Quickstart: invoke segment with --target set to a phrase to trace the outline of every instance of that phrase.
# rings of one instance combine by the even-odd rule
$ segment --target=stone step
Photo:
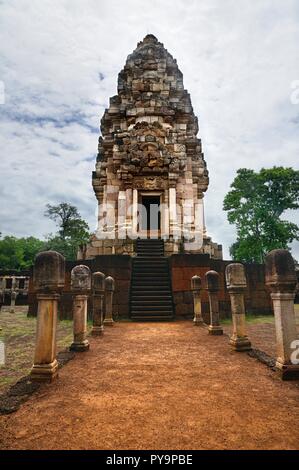
[[[145,315],[143,311],[137,311],[131,312],[131,314],[132,318],[137,317],[147,318],[151,316],[156,316],[154,317],[160,316],[162,317],[167,316],[172,317],[174,316],[172,311],[171,310],[167,311],[160,311],[156,310],[158,311],[147,311]]]
[[[171,289],[170,285],[163,286],[159,284],[159,285],[154,287],[150,284],[145,284],[147,285],[132,285],[132,292],[135,290],[142,290],[146,291],[153,290],[159,291],[159,295],[161,290],[162,291],[166,292],[171,293]]]
[[[153,252],[164,253],[164,249],[159,247],[154,247],[147,246],[143,247],[137,247],[137,253],[142,254],[140,253]]]
[[[158,307],[138,308],[132,308],[131,311],[131,315],[142,315],[146,316],[147,315],[156,315],[154,314],[161,315],[173,315],[173,313],[172,308],[168,307],[162,308],[164,307],[160,307],[160,308],[157,306]]]
[[[163,252],[164,251],[164,247],[160,246],[150,245],[137,245],[137,251],[148,251],[152,250],[155,251],[159,251]]]
[[[133,270],[135,271],[133,272],[144,272],[145,274],[156,273],[165,273],[169,274],[169,272],[166,266],[156,267],[158,266],[134,266]]]
[[[150,321],[170,321],[174,319],[174,316],[172,315],[155,315],[139,316],[135,315],[130,318],[134,321],[145,321],[143,322]]]
[[[150,257],[143,258],[143,257],[138,258],[138,257],[134,259],[133,260],[133,265],[136,266],[143,265],[147,266],[149,265],[164,266],[168,266],[168,262],[164,258]]]
[[[152,267],[146,266],[136,266],[134,267],[133,268],[133,273],[136,272],[141,273],[139,272],[144,272],[144,274],[151,275],[151,273],[164,274],[166,273],[169,274],[169,271],[166,266],[159,267],[153,266]]]
[[[154,300],[155,299],[150,299],[146,300],[142,299],[131,299],[131,304],[134,305],[161,305],[165,306],[166,305],[171,305],[172,307],[172,303],[171,299],[167,298],[161,298]]]
[[[164,253],[164,249],[160,247],[149,246],[146,246],[142,247],[137,247],[137,253],[141,253],[150,252],[155,252]]]
[[[138,313],[139,316],[141,312],[145,315],[155,312],[159,312],[159,314],[163,313],[164,312],[168,315],[172,315],[172,306],[162,305],[149,305],[147,306],[137,305],[131,307],[131,314],[133,315],[137,313]]]
[[[172,296],[168,294],[166,295],[160,294],[162,295],[157,296],[155,292],[153,295],[148,295],[150,294],[144,295],[135,295],[137,294],[131,295],[131,300],[132,302],[137,301],[146,301],[144,302],[151,300],[149,301],[169,300],[172,304]]]
[[[137,240],[136,246],[137,256],[133,260],[133,267],[131,284],[130,301],[131,318],[141,320],[173,318],[173,306],[171,285],[169,271],[169,264],[168,259],[164,257],[164,244],[163,240]]]
[[[136,247],[137,255],[138,256],[164,256],[164,243],[158,240],[157,241],[149,240],[146,240],[142,241],[137,241]]]
[[[147,278],[148,277],[157,277],[162,278],[167,277],[168,280],[168,273],[164,271],[151,271],[137,270],[135,271],[134,272],[134,276],[137,277]]]
[[[169,281],[169,277],[166,275],[165,277],[165,273],[148,273],[143,276],[140,276],[140,273],[133,273],[132,280],[132,284],[136,283],[134,282],[136,281],[149,282],[161,279],[161,280],[165,280]]]
[[[161,257],[165,254],[161,251],[159,251],[145,250],[147,251],[137,252],[137,256],[149,256],[147,257],[151,256],[154,257],[161,256]]]
[[[139,277],[140,278],[134,278],[132,282],[132,287],[146,286],[150,286],[151,285],[156,287],[157,286],[161,286],[170,287],[169,282],[167,278],[163,278],[161,279],[156,277],[150,278],[146,278],[146,277],[143,279]]]
[[[156,264],[154,265],[161,266],[168,266],[168,261],[163,258],[159,257],[160,258],[154,257],[141,257],[139,258],[137,257],[133,259],[133,268],[136,264],[137,266],[142,265],[147,265],[145,266]]]
[[[146,239],[142,240],[137,240],[136,246],[157,246],[164,247],[164,242],[160,240],[151,240]]]
[[[137,245],[143,244],[150,245],[152,244],[164,246],[164,241],[160,239],[149,239],[145,238],[143,239],[137,239],[136,241]]]

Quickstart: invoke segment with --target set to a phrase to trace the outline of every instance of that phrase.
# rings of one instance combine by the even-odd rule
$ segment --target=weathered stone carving
[[[93,305],[93,325],[91,334],[95,336],[99,336],[103,334],[104,330],[103,306],[105,283],[105,276],[102,272],[97,272],[92,274],[92,283]]]
[[[225,271],[227,288],[229,292],[231,301],[231,307],[233,326],[233,333],[230,339],[230,344],[235,351],[244,351],[251,350],[251,344],[246,334],[246,324],[245,311],[244,294],[247,286],[244,266],[239,263],[232,263],[227,266]]]
[[[294,307],[294,303],[297,281],[294,262],[290,253],[287,250],[279,249],[270,252],[266,257],[266,285],[270,288],[274,309],[277,344],[277,355],[276,366],[280,372],[283,379],[286,380],[299,378],[299,364],[292,362],[292,355],[296,356],[295,350],[299,345],[299,339],[296,329],[296,324]]]
[[[208,271],[205,276],[209,298],[210,318],[210,324],[208,328],[209,334],[214,335],[223,335],[223,330],[220,325],[219,316],[219,304],[218,297],[220,289],[219,280],[219,274],[215,271]]]
[[[48,382],[53,380],[57,376],[58,364],[56,358],[56,337],[57,315],[57,304],[60,297],[59,292],[64,285],[65,269],[65,260],[62,255],[54,251],[40,252],[36,257],[34,266],[33,277],[34,284],[37,291],[38,308],[37,321],[37,331],[35,348],[34,363],[31,373],[31,380],[35,381]]]
[[[88,297],[91,287],[91,273],[89,268],[84,265],[78,265],[73,268],[71,272],[71,289],[74,295],[73,300],[73,327],[74,339],[70,349],[75,351],[82,352],[89,349],[89,343],[87,339],[87,305]]]
[[[115,215],[123,217],[123,212],[129,209],[132,202],[127,192],[125,202],[122,196],[118,200],[118,195],[128,190],[147,191],[162,191],[161,197],[164,207],[161,213],[161,219],[164,229],[163,239],[170,239],[170,231],[173,240],[173,232],[180,233],[173,244],[173,251],[177,252],[180,242],[185,240],[186,224],[183,219],[178,221],[180,211],[187,201],[194,201],[189,217],[192,221],[188,226],[198,232],[203,231],[199,221],[197,207],[209,183],[207,167],[202,153],[201,142],[197,137],[198,129],[198,122],[192,108],[190,96],[183,86],[183,76],[178,67],[176,61],[153,35],[147,35],[137,46],[134,52],[128,56],[126,63],[118,78],[118,94],[110,98],[110,103],[101,120],[101,129],[102,135],[99,139],[96,167],[92,177],[93,186],[99,205],[99,214],[110,215],[106,208],[114,206]],[[125,221],[118,224],[107,222],[105,217],[99,217],[99,228],[97,232],[101,234],[108,231],[107,227],[112,225],[116,228],[110,230],[116,235],[114,240],[123,239],[126,232],[130,236],[134,232],[132,218],[127,217]],[[221,257],[221,246],[212,243],[210,238],[204,233],[205,243],[198,242],[198,246],[193,247],[194,251],[208,253],[215,257]],[[173,220],[168,220],[169,188],[175,189],[173,201],[179,208],[174,216]],[[86,252],[87,257],[105,253],[103,249],[92,241]]]
[[[201,298],[200,294],[201,286],[201,278],[196,275],[192,277],[191,282],[191,289],[193,294],[194,314],[193,322],[195,326],[202,326],[204,323],[202,315],[201,304]]]
[[[87,266],[83,265],[77,265],[72,269],[71,274],[71,288],[74,293],[78,293],[79,294],[83,293],[87,293],[90,291],[91,287],[91,274],[90,270]]]
[[[16,297],[17,299],[18,292],[14,290],[12,290],[11,293],[11,298],[10,309],[10,313],[14,313],[15,311]]]
[[[113,295],[115,288],[115,283],[114,279],[110,276],[108,276],[105,280],[105,314],[104,325],[107,326],[113,326],[114,323],[113,318]]]

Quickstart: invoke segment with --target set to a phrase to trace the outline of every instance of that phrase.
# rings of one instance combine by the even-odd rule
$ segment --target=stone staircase
[[[131,318],[134,320],[170,320],[174,318],[174,314],[172,292],[168,258],[164,256],[164,242],[161,240],[137,240],[137,257],[133,258],[132,274],[130,298],[130,304]]]

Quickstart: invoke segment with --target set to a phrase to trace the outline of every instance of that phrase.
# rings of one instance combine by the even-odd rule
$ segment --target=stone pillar
[[[133,209],[132,205],[133,201],[133,192],[131,188],[127,188],[125,193],[126,197],[126,208],[125,219],[126,237],[132,239],[132,234],[133,214]]]
[[[198,197],[195,201],[194,208],[194,214],[195,236],[195,246],[194,248],[198,250],[198,249],[202,248],[203,244],[204,223],[203,206],[203,199]]]
[[[110,240],[114,240],[116,236],[116,219],[115,215],[116,211],[116,206],[115,201],[111,199],[111,197],[110,188],[112,187],[107,185],[107,194],[106,211],[106,215],[105,219],[106,225],[106,239]]]
[[[29,278],[26,278],[25,281],[24,290],[28,292],[29,288]]]
[[[134,240],[137,236],[138,226],[138,191],[137,189],[133,189],[133,196],[132,215],[132,236]]]
[[[105,279],[105,314],[104,325],[107,326],[113,326],[114,323],[113,318],[113,293],[115,289],[115,282],[113,278],[109,276]]]
[[[292,354],[297,346],[293,346],[299,338],[296,331],[296,326],[294,304],[295,295],[297,280],[293,258],[287,250],[279,249],[270,252],[266,257],[266,285],[271,289],[271,297],[273,302],[277,343],[277,355],[276,366],[280,372],[283,380],[299,379],[299,364],[292,363]]]
[[[195,326],[199,326],[204,324],[204,323],[201,310],[201,298],[200,294],[201,284],[201,278],[196,275],[192,277],[191,282],[191,289],[193,294],[194,308],[194,317],[193,321]]]
[[[81,352],[85,351],[89,349],[89,343],[87,339],[87,308],[88,294],[91,288],[91,273],[89,267],[82,265],[78,265],[73,268],[71,272],[71,289],[73,293],[73,328],[74,340],[70,347],[70,350]]]
[[[37,318],[37,326],[34,363],[31,373],[31,381],[50,382],[57,376],[58,365],[56,357],[56,337],[57,315],[57,305],[59,297],[59,291],[64,286],[65,268],[65,260],[62,255],[54,251],[46,251],[38,254],[35,259],[33,278],[34,286],[37,292],[38,309]]]
[[[122,240],[126,239],[126,192],[122,190],[120,190],[118,194],[118,219],[117,223],[118,229],[118,239]]]
[[[230,339],[230,343],[234,350],[239,351],[244,351],[251,350],[251,344],[246,334],[246,326],[245,311],[244,294],[247,286],[244,266],[239,263],[232,263],[227,266],[225,271],[227,288],[229,292],[231,301],[231,307],[233,327],[233,333]]]
[[[194,228],[195,224],[194,217],[194,208],[193,199],[186,199],[183,203],[182,207],[183,209],[182,217],[183,237],[186,242],[187,246],[191,241],[194,236]]]
[[[18,294],[17,291],[13,290],[11,290],[11,296],[10,309],[10,313],[14,313],[15,311],[15,306],[17,295]]]
[[[176,197],[176,188],[169,188],[169,225],[170,237],[175,238],[176,238],[177,234],[177,218]]]
[[[103,334],[104,327],[103,322],[103,304],[105,284],[105,276],[102,272],[97,272],[92,274],[92,283],[93,305],[93,325],[92,329],[91,334],[95,336],[98,336]]]
[[[220,325],[219,316],[219,302],[218,298],[220,289],[219,282],[219,274],[215,271],[208,271],[205,275],[208,294],[209,298],[210,318],[210,324],[208,328],[209,334],[214,335],[223,335],[223,330]]]
[[[161,213],[161,218],[163,231],[162,232],[162,237],[165,241],[169,239],[169,197],[168,190],[164,190],[164,199],[162,205],[162,209],[163,213]]]

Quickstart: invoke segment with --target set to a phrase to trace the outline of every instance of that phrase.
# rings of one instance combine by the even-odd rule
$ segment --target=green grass
[[[36,318],[27,316],[25,307],[21,312],[19,308],[15,313],[10,313],[9,310],[3,309],[0,314],[0,325],[2,329],[0,332],[0,338],[5,344],[5,364],[0,367],[0,392],[4,391],[10,385],[29,373],[32,366],[35,344]],[[73,324],[71,320],[58,321],[57,330],[57,349],[58,351],[70,346],[73,338]]]
[[[250,324],[269,323],[274,323],[274,316],[270,315],[260,315],[246,314],[246,322]],[[230,325],[232,324],[232,320],[231,318],[221,319],[221,324],[226,325]]]

